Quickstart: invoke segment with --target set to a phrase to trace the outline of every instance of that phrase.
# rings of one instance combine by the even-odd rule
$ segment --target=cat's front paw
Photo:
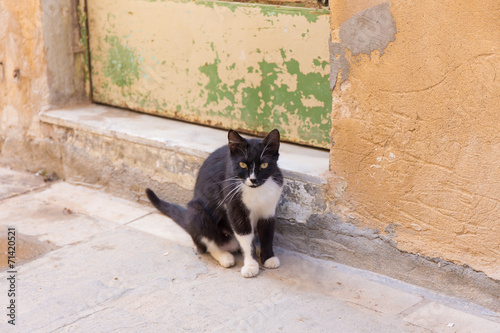
[[[242,277],[249,278],[256,276],[259,272],[259,267],[258,262],[255,261],[255,262],[248,264],[244,265],[241,270]]]
[[[221,266],[227,268],[231,267],[235,265],[235,259],[233,255],[231,253],[227,252],[219,256],[218,260]]]
[[[272,257],[267,259],[264,263],[264,267],[271,269],[277,268],[280,266],[280,262],[278,258],[275,256]]]

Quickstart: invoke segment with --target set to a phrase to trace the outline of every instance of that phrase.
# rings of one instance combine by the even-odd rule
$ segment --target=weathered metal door
[[[94,101],[173,118],[224,128],[233,128],[249,133],[266,132],[274,128],[280,129],[283,138],[288,141],[329,148],[330,115],[332,100],[329,84],[329,64],[328,39],[330,28],[328,11],[311,8],[286,7],[228,2],[171,0],[164,1],[146,0],[87,0],[92,91]]]

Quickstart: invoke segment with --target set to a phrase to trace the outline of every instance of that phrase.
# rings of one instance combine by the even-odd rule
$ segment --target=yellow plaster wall
[[[500,3],[496,0],[390,1],[388,8],[397,28],[393,39],[384,49],[354,55],[339,35],[340,28],[359,12],[384,2],[380,1],[333,0],[331,4],[332,26],[332,43],[338,43],[345,52],[344,72],[349,75],[342,83],[340,70],[333,94],[332,130],[331,134],[334,144],[331,153],[330,196],[344,215],[357,219],[363,227],[376,228],[393,239],[401,250],[469,265],[495,279],[500,279],[500,43]]]
[[[44,134],[37,114],[44,110],[69,103],[80,103],[85,101],[84,68],[84,50],[77,19],[77,10],[78,0],[53,0],[35,1],[21,0],[17,1],[0,0],[0,163],[36,172],[43,168],[60,170],[55,166],[59,164],[58,149],[50,137]]]
[[[0,0],[0,61],[3,65],[0,65],[0,138],[5,140],[13,136],[23,136],[26,132],[37,133],[37,122],[33,122],[33,118],[41,108],[49,103],[49,88],[47,78],[47,64],[45,57],[44,44],[42,26],[42,12],[40,3],[29,1],[10,1]]]

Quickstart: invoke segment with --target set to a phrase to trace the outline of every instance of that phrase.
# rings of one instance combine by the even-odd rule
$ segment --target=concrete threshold
[[[179,152],[205,158],[216,149],[227,144],[227,131],[160,117],[108,106],[92,104],[84,106],[68,108],[43,112],[39,116],[42,122],[55,125],[84,131],[98,135],[127,141],[148,146]],[[326,183],[324,175],[328,170],[329,158],[329,152],[323,150],[285,143],[281,143],[279,165],[286,177],[319,184]],[[252,136],[242,135],[248,138]]]
[[[51,139],[59,144],[62,163],[64,167],[62,178],[73,183],[99,184],[110,192],[126,198],[147,201],[143,190],[148,187],[154,189],[163,199],[182,205],[186,204],[191,198],[199,168],[208,155],[216,149],[227,144],[227,131],[112,107],[95,104],[43,112],[39,116]],[[277,217],[288,223],[305,225],[311,215],[325,212],[327,207],[324,197],[327,171],[329,162],[329,152],[286,143],[281,143],[279,165],[285,176],[285,186],[277,213]]]

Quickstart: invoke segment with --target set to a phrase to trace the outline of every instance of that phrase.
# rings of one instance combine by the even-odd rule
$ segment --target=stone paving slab
[[[154,211],[152,207],[143,205],[106,194],[97,190],[78,185],[73,185],[63,182],[57,182],[45,191],[34,194],[34,199],[69,209],[72,213],[88,215],[122,224],[128,223],[146,215]]]
[[[31,190],[45,186],[44,182],[43,177],[32,174],[31,173],[15,171],[5,168],[0,168],[0,200],[13,196],[21,194]]]
[[[152,211],[150,207],[116,198],[96,190],[59,182],[39,191],[0,200],[0,229],[13,224],[18,232],[58,245],[52,251],[17,267],[16,301],[18,305],[16,326],[8,325],[6,315],[0,322],[0,332],[184,332],[222,332],[235,331],[260,332],[500,332],[500,319],[496,313],[419,288],[329,261],[314,259],[294,252],[277,249],[282,265],[276,270],[263,269],[255,279],[244,279],[239,273],[243,260],[238,254],[236,267],[224,269],[209,255],[196,253],[186,234],[169,219]],[[0,307],[5,309],[8,302],[6,284],[0,282]],[[0,271],[0,281],[6,281],[10,274],[4,269]]]
[[[40,198],[48,197],[45,192],[39,193],[33,193],[15,197],[1,202],[0,217],[0,225],[4,226],[5,231],[7,226],[15,226],[19,234],[31,236],[35,236],[41,241],[47,241],[58,246],[62,246],[70,244],[74,244],[88,239],[94,235],[106,231],[113,230],[117,226],[107,221],[77,212],[78,205],[57,204],[65,200],[66,193],[62,191],[60,193],[61,200],[52,200],[46,201]],[[47,190],[52,197],[55,189],[51,188]]]
[[[404,318],[404,321],[420,327],[425,328],[433,332],[441,333],[468,333],[472,332],[483,333],[500,333],[500,324],[495,322],[480,318],[459,310],[451,308],[439,303],[431,302],[421,307]]]
[[[305,287],[310,290],[312,289],[338,299],[342,299],[350,304],[364,308],[380,314],[391,314],[396,315],[424,300],[422,296],[399,290],[383,284],[371,281],[364,277],[344,271],[344,266],[332,262],[308,258],[307,259],[302,255],[288,251],[280,255],[282,266],[288,267],[279,272],[281,278],[293,281],[298,284],[308,282]]]
[[[243,279],[239,273],[239,268],[222,269],[210,256],[197,256],[191,248],[178,245],[144,233],[121,229],[101,234],[87,242],[57,250],[23,267],[23,282],[18,287],[32,298],[25,303],[18,317],[26,319],[20,322],[29,332],[66,331],[94,331],[98,317],[112,312],[116,319],[105,316],[106,320],[99,322],[99,331],[109,331],[118,328],[138,329],[142,327],[152,329],[152,324],[162,332],[195,331],[223,331],[233,330],[301,332],[308,329],[327,332],[329,327],[342,327],[353,330],[369,332],[373,326],[388,332],[398,332],[406,328],[409,333],[422,331],[403,322],[387,324],[387,318],[376,313],[368,314],[327,294],[309,290],[306,285],[311,282],[291,283],[279,278],[279,271],[263,271],[258,279]],[[170,255],[163,255],[166,249]]]
[[[199,262],[194,263],[186,270],[185,263],[188,255],[177,245],[173,244],[168,250],[179,259],[171,262],[162,254],[165,249],[166,242],[160,238],[134,231],[122,229],[96,235],[92,240],[56,250],[37,260],[19,267],[20,278],[18,287],[22,304],[19,314],[19,325],[27,332],[49,332],[69,325],[100,310],[129,293],[141,294],[164,288],[175,278],[186,279],[194,279],[199,274],[206,272],[205,266]],[[113,322],[100,323],[105,332],[127,321],[126,317]],[[154,308],[153,302],[149,307]],[[167,269],[162,269],[167,265]]]
[[[159,213],[152,213],[137,220],[128,224],[131,227],[163,238],[168,240],[173,241],[179,244],[187,246],[192,246],[193,242],[190,236],[179,226],[170,218]]]

